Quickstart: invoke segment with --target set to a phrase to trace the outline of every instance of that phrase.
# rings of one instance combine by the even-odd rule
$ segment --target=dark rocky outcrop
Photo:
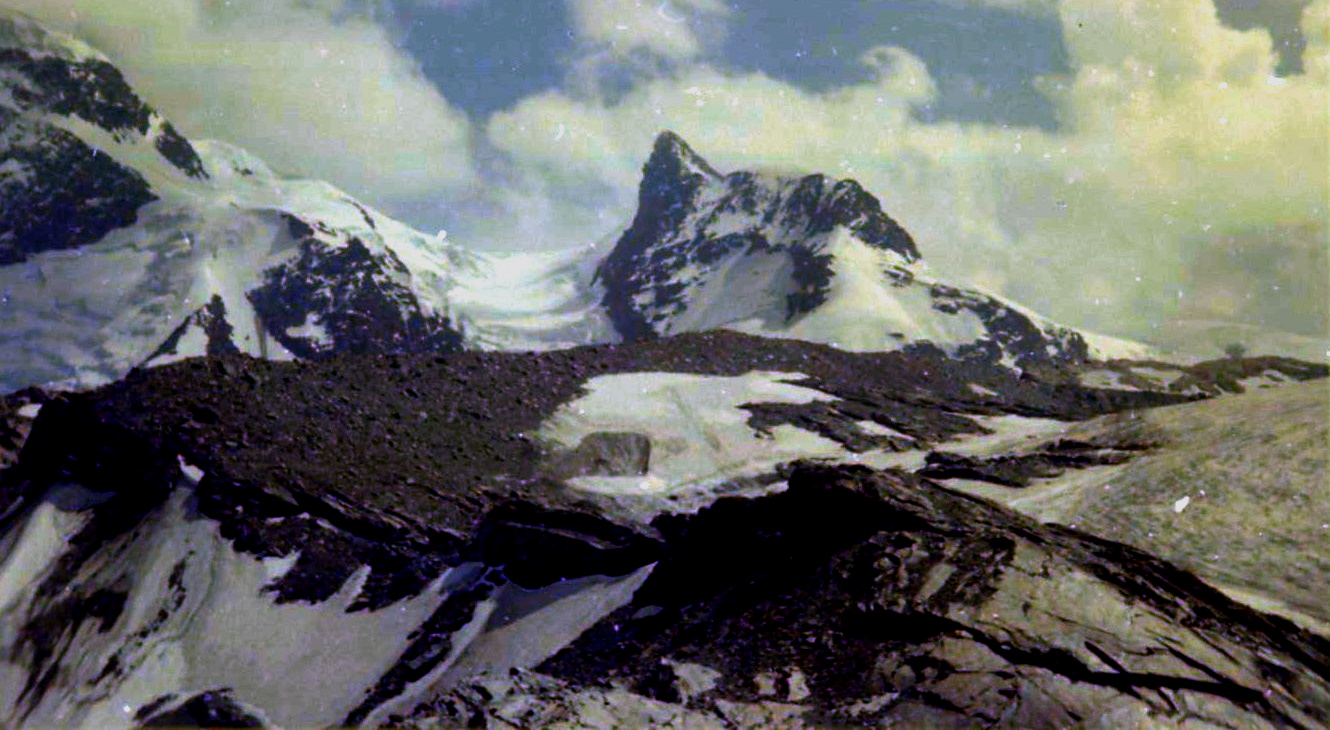
[[[1094,444],[1072,439],[1059,439],[1024,452],[983,457],[968,456],[942,451],[934,451],[927,454],[925,466],[914,473],[934,479],[970,479],[1011,487],[1027,487],[1034,479],[1049,479],[1059,477],[1068,470],[1125,463],[1143,451],[1153,448],[1154,444],[1133,442]]]
[[[15,264],[44,251],[78,248],[98,241],[109,231],[135,224],[140,208],[157,198],[144,178],[136,171],[95,150],[70,133],[50,123],[25,119],[0,107],[0,127],[26,143],[9,143],[3,150],[8,169],[0,171],[0,265]]]
[[[169,728],[259,728],[270,727],[253,708],[247,708],[233,697],[229,690],[222,689],[202,692],[183,698],[172,695],[165,695],[139,709],[135,716],[140,728],[164,727]]]
[[[628,432],[597,432],[585,436],[573,450],[553,454],[542,469],[555,478],[565,479],[580,476],[600,475],[605,476],[647,475],[650,463],[651,439],[644,434]]]
[[[31,387],[0,397],[0,471],[13,465],[30,432],[33,419],[29,411],[42,405],[51,398],[51,394],[39,388]],[[11,504],[12,500],[0,492],[0,514],[4,514],[4,505]]]
[[[106,60],[96,58],[74,59],[48,54],[36,54],[21,48],[2,48],[0,52],[0,67],[16,75],[21,81],[12,82],[13,100],[20,109],[32,109],[59,115],[77,117],[122,139],[135,135],[141,137],[149,134],[155,112],[134,91],[118,68]],[[182,171],[196,178],[208,177],[195,150],[169,123],[164,122],[154,146],[162,156]]]
[[[864,725],[886,722],[933,726],[1057,727],[1147,717],[1193,718],[1203,723],[1266,722],[1276,726],[1318,727],[1330,718],[1330,641],[1235,603],[1185,572],[1130,547],[1029,520],[985,501],[958,495],[919,478],[862,468],[798,465],[788,473],[789,491],[762,499],[726,499],[695,516],[661,518],[656,524],[666,544],[663,558],[630,605],[623,607],[536,670],[579,687],[621,687],[641,696],[726,717],[736,706],[780,702],[796,704],[800,721],[811,724]],[[700,690],[683,669],[712,678]]]
[[[165,160],[190,177],[207,178],[202,162],[190,143],[140,99],[114,64],[99,58],[80,59],[22,48],[0,48],[0,69],[6,76],[9,104],[0,107],[0,128],[6,133],[0,146],[6,169],[0,172],[0,265],[14,264],[43,251],[78,248],[97,241],[110,231],[135,224],[139,209],[157,197],[143,176],[50,120],[45,115],[75,117],[106,132],[120,142],[140,140],[155,132],[154,147]],[[0,16],[0,23],[17,27],[31,21]],[[152,129],[157,118],[160,129]]]
[[[1272,375],[1277,381],[1288,382],[1316,378],[1324,365],[1281,356],[1263,355],[1250,357],[1226,357],[1185,364],[1153,360],[1113,360],[1087,363],[1079,369],[1083,372],[1113,373],[1119,387],[1166,392],[1217,395],[1227,393],[1241,394],[1247,389],[1242,382],[1246,379]]]
[[[61,395],[44,403],[15,467],[0,472],[0,531],[13,530],[29,505],[62,484],[80,485],[89,517],[45,576],[13,650],[30,670],[25,699],[53,691],[80,635],[79,624],[116,627],[124,601],[114,569],[94,584],[74,580],[96,552],[137,528],[197,468],[190,506],[240,552],[267,559],[300,554],[265,590],[278,602],[322,603],[363,566],[371,568],[348,610],[375,610],[414,595],[445,573],[451,587],[396,661],[359,699],[344,721],[362,722],[442,666],[482,604],[511,589],[537,591],[592,576],[624,576],[655,564],[631,600],[539,668],[571,693],[614,689],[693,712],[778,700],[805,722],[855,723],[886,719],[1055,726],[1114,708],[1215,717],[1216,708],[1288,725],[1321,723],[1326,669],[1324,642],[1226,600],[1193,577],[1130,548],[1037,523],[915,476],[841,467],[795,466],[771,475],[762,483],[788,482],[788,490],[759,498],[725,499],[700,513],[665,515],[645,525],[568,486],[550,464],[569,457],[576,471],[632,472],[650,466],[649,441],[638,434],[598,434],[563,455],[531,435],[595,376],[639,371],[737,375],[756,370],[803,373],[797,383],[837,398],[803,405],[748,403],[754,428],[790,424],[855,443],[848,425],[867,420],[893,429],[919,448],[985,429],[975,416],[1013,414],[1069,419],[1193,400],[1178,394],[1100,390],[1024,377],[983,363],[907,353],[849,353],[814,344],[719,332],[553,352],[341,356],[313,362],[274,362],[227,354],[135,371],[122,381],[89,393]],[[1096,624],[1104,616],[1128,617],[1126,624]]]
[[[410,276],[405,265],[389,248],[376,255],[359,238],[351,237],[342,245],[331,245],[317,235],[315,228],[293,216],[287,219],[290,232],[299,239],[299,253],[292,261],[265,271],[263,283],[246,293],[262,323],[275,340],[298,357],[314,359],[337,353],[453,352],[462,348],[463,335],[447,316],[427,311],[406,283]],[[321,335],[301,334],[300,328],[316,324]]]
[[[1024,367],[1036,366],[1053,361],[1083,362],[1090,358],[1089,347],[1081,334],[1069,328],[1041,326],[1027,314],[989,295],[941,284],[933,284],[928,288],[935,309],[949,313],[967,311],[977,316],[989,334],[988,338],[959,348],[957,355],[961,357],[976,357],[992,361],[1000,359],[1005,351],[1014,354],[1016,362]],[[1050,349],[1057,356],[1049,358]]]
[[[209,302],[184,319],[181,323],[156,350],[144,360],[143,366],[152,366],[162,359],[174,356],[189,356],[197,353],[180,353],[179,349],[185,336],[193,330],[197,330],[203,335],[205,342],[204,350],[201,354],[214,357],[226,355],[238,354],[239,350],[232,338],[234,329],[227,317],[226,306],[220,295],[214,294]]]

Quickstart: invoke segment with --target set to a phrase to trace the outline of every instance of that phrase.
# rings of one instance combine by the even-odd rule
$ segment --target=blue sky
[[[1032,84],[1036,77],[1070,71],[1058,18],[1009,8],[923,0],[838,0],[815,2],[796,0],[743,0],[729,3],[730,12],[722,27],[710,30],[724,39],[699,59],[730,70],[760,72],[815,92],[865,81],[870,74],[857,60],[867,49],[884,44],[902,46],[923,60],[939,83],[939,100],[918,112],[922,118],[1050,127],[1056,124],[1052,105]],[[438,3],[398,0],[381,8],[381,17],[446,98],[479,120],[530,95],[561,86],[579,46],[566,3],[548,0],[472,0]],[[1282,72],[1300,71],[1303,40],[1297,23],[1303,2],[1296,0],[1222,0],[1216,5],[1221,19],[1234,28],[1266,28],[1274,34]]]
[[[919,113],[926,117],[1015,124],[1053,125],[1052,108],[1030,83],[1035,76],[1068,71],[1057,21],[998,8],[960,6],[928,0],[897,0],[893,2],[774,2],[749,0],[731,3],[725,29],[713,29],[724,40],[699,59],[736,72],[760,72],[815,92],[865,81],[870,73],[857,60],[867,49],[884,44],[898,45],[921,57],[939,80],[940,99]],[[564,3],[515,0],[488,0],[437,5],[415,2],[394,4],[388,20],[405,46],[447,98],[474,117],[483,118],[529,95],[561,86],[579,46]]]

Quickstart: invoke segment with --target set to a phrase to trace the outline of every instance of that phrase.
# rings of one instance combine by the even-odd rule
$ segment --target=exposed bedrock
[[[279,363],[232,355],[166,364],[93,392],[45,398],[15,466],[0,472],[0,562],[29,579],[0,584],[0,697],[6,722],[129,726],[143,707],[170,695],[157,711],[236,712],[284,726],[457,722],[456,711],[484,721],[544,724],[559,713],[574,724],[644,725],[663,717],[703,717],[740,725],[897,723],[1042,727],[1166,718],[1233,726],[1320,726],[1330,720],[1330,650],[1325,639],[1235,603],[1190,574],[1139,550],[1033,520],[915,474],[801,462],[751,477],[764,488],[700,508],[632,515],[572,486],[574,476],[640,474],[653,468],[655,445],[646,433],[595,429],[564,448],[541,441],[541,426],[604,375],[679,372],[730,377],[761,369],[829,397],[804,403],[743,402],[755,435],[785,425],[824,434],[853,452],[859,434],[894,439],[875,448],[928,448],[960,435],[986,433],[981,416],[1021,415],[1069,420],[1194,400],[1193,396],[1101,389],[1015,376],[999,368],[907,353],[855,354],[813,344],[710,332],[622,346],[548,352],[340,357],[314,363]],[[1079,458],[1086,450],[1071,441],[1044,451]],[[612,697],[617,720],[586,715]],[[516,701],[537,715],[508,719]],[[510,669],[524,670],[482,699]]]
[[[1065,727],[1074,724],[1187,718],[1220,726],[1322,726],[1330,717],[1330,641],[1230,601],[1188,573],[1133,548],[1036,522],[985,501],[961,495],[917,477],[856,467],[794,466],[786,492],[758,499],[725,499],[694,517],[663,517],[655,523],[667,544],[663,558],[633,600],[537,669],[576,688],[604,691],[618,687],[640,696],[730,718],[772,704],[794,704],[798,722],[951,726]]]
[[[646,475],[650,466],[651,440],[647,435],[630,432],[596,432],[583,437],[574,449],[552,454],[542,469],[557,478],[567,478],[579,476],[619,476]]]
[[[235,700],[229,690],[222,689],[197,693],[182,698],[172,694],[166,695],[140,709],[135,716],[141,728],[163,727],[168,728],[195,727],[220,728],[263,728],[272,727],[262,719],[261,713]]]
[[[1041,445],[1026,453],[1002,454],[991,456],[969,456],[942,451],[933,451],[926,456],[925,466],[915,471],[919,475],[937,479],[970,479],[1011,487],[1027,487],[1035,480],[1056,478],[1071,470],[1126,463],[1140,453],[1157,446],[1148,442],[1132,441],[1095,443],[1063,438]]]

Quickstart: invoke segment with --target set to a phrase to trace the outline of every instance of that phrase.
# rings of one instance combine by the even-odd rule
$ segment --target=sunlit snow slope
[[[188,141],[139,97],[112,63],[75,39],[45,29],[18,14],[0,13],[0,244],[0,326],[8,337],[0,359],[0,389],[53,381],[100,382],[118,377],[131,367],[210,352],[239,351],[272,357],[313,357],[335,351],[449,350],[461,347],[462,335],[448,298],[456,276],[476,272],[481,260],[435,236],[421,233],[359,203],[324,182],[282,179],[249,153],[218,141]]]

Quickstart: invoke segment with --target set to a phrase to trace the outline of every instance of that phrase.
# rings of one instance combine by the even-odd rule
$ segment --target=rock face
[[[235,701],[227,690],[202,692],[182,698],[169,694],[139,710],[136,715],[139,726],[144,728],[159,727],[258,728],[268,727],[259,714]]]
[[[831,343],[852,349],[938,348],[954,355],[1028,367],[1049,363],[1075,363],[1123,350],[1104,339],[1092,346],[1082,333],[1055,325],[988,294],[932,280],[922,267],[919,250],[909,234],[883,211],[881,203],[852,180],[834,180],[819,174],[791,177],[744,171],[721,175],[673,132],[661,133],[643,170],[636,217],[596,272],[605,290],[602,302],[619,333],[628,340],[722,327]]]
[[[664,555],[635,597],[536,670],[580,688],[616,688],[744,725],[784,704],[786,725],[853,725],[1059,727],[1080,724],[1132,724],[1170,717],[1223,726],[1321,726],[1327,719],[1330,642],[1234,604],[1190,575],[1132,548],[1033,522],[989,503],[955,494],[925,480],[861,468],[795,465],[786,492],[761,499],[725,499],[695,516],[662,518],[656,524],[666,544]],[[430,707],[457,707],[454,694]],[[497,719],[498,702],[480,711]]]
[[[226,305],[221,296],[215,294],[208,303],[185,319],[144,362],[144,366],[149,367],[185,357],[192,356],[199,352],[209,356],[217,356],[240,353],[233,337],[234,329],[227,317]]]
[[[294,259],[264,271],[262,284],[246,293],[257,314],[281,345],[298,357],[314,358],[340,352],[373,353],[414,352],[448,352],[462,349],[463,336],[446,315],[439,316],[425,308],[409,286],[413,276],[408,266],[389,247],[376,256],[359,238],[352,236],[331,246],[324,238],[331,232],[325,228],[320,231],[294,217],[289,223],[294,236],[299,236],[299,252]]]
[[[90,393],[61,395],[42,404],[16,465],[0,473],[0,576],[25,576],[0,583],[0,712],[8,723],[121,728],[165,713],[170,722],[223,715],[286,726],[454,721],[455,713],[496,718],[518,702],[544,719],[562,714],[592,724],[599,699],[612,698],[624,724],[663,718],[725,717],[737,723],[989,722],[1026,727],[1148,716],[1312,726],[1326,720],[1325,640],[1232,602],[1193,577],[1134,549],[1031,520],[903,471],[756,458],[703,479],[675,479],[680,445],[648,431],[596,429],[568,444],[551,435],[605,383],[623,378],[688,399],[684,385],[730,387],[754,370],[785,374],[782,389],[754,389],[733,407],[754,448],[779,455],[791,443],[817,443],[839,462],[983,436],[992,419],[1034,416],[1069,420],[1185,402],[1196,396],[1092,389],[926,352],[850,353],[810,343],[718,332],[552,352],[358,356],[285,363],[232,355],[167,364]],[[498,681],[511,669],[534,671],[482,702],[475,687]],[[790,388],[819,397],[789,399]]]
[[[13,264],[45,251],[77,248],[95,242],[111,230],[135,224],[140,207],[157,198],[140,172],[104,154],[57,122],[62,118],[79,120],[122,145],[148,147],[179,172],[198,179],[207,175],[192,145],[135,94],[114,64],[72,39],[51,33],[19,15],[0,14],[0,76],[9,92],[0,107],[0,227],[0,266]]]
[[[918,475],[938,479],[969,479],[1011,487],[1027,487],[1036,479],[1049,479],[1061,476],[1069,470],[1126,463],[1138,452],[1151,449],[1153,445],[1148,442],[1124,442],[1092,443],[1068,439],[1060,439],[1022,453],[980,457],[969,456],[942,451],[933,451],[927,455],[924,467],[916,471]]]
[[[0,399],[0,471],[14,464],[30,432],[32,422],[43,404],[51,398],[50,394],[38,388],[28,388],[7,395]],[[7,501],[0,498],[0,503]]]
[[[565,478],[584,476],[616,476],[647,475],[650,466],[651,440],[644,434],[629,432],[596,432],[583,437],[574,449],[555,454],[543,468],[548,473]]]

